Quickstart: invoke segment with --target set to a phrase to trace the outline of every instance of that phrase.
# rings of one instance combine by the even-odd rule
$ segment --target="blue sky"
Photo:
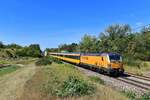
[[[60,44],[65,43],[70,43],[74,42],[78,43],[83,35],[86,33],[97,36],[101,32],[109,25],[114,24],[130,24],[134,28],[147,24],[150,24],[150,0],[0,0],[0,40],[6,44],[11,43],[16,43],[22,45],[28,45],[32,43],[37,43],[41,45],[42,49],[49,47],[49,48],[56,47]]]

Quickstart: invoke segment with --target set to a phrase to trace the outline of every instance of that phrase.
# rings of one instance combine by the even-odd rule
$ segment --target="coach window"
[[[66,58],[68,58],[68,55],[65,55]]]
[[[77,57],[75,58],[79,60],[80,57],[79,56],[75,56]]]

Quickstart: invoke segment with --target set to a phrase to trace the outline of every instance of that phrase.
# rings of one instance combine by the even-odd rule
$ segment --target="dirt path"
[[[23,92],[24,88],[23,88],[26,81],[30,79],[34,74],[35,72],[35,68],[36,68],[34,64],[30,64],[26,66],[23,66],[25,67],[19,69],[16,71],[1,77],[0,78],[0,100],[15,100],[21,96]]]

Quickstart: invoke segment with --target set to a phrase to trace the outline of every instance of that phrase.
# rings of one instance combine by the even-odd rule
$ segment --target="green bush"
[[[140,67],[141,61],[139,60],[137,60],[131,57],[126,57],[123,61],[124,63],[130,66],[132,66],[140,68],[141,66]]]
[[[41,57],[42,55],[41,56],[42,50],[41,52],[40,45],[38,44],[31,44],[31,45],[23,47],[24,48],[18,49],[16,51],[16,55],[22,57]]]
[[[96,76],[91,76],[90,78],[91,80],[96,82],[100,84],[105,84],[103,80],[100,78]]]
[[[51,65],[52,63],[52,61],[46,58],[42,58],[38,60],[35,64],[38,66],[47,65]]]
[[[145,93],[141,96],[140,100],[150,100],[150,92],[146,93]]]
[[[56,63],[61,64],[62,64],[62,61],[60,59],[52,57],[47,57],[48,59]]]
[[[95,88],[91,85],[93,84],[90,84],[83,80],[78,79],[77,77],[71,76],[65,81],[64,82],[63,84],[60,88],[60,89],[56,91],[57,96],[65,97],[66,96],[77,96],[86,95],[93,94],[95,92]]]

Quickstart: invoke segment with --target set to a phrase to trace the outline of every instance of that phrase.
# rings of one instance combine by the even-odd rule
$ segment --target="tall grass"
[[[93,81],[97,82],[97,83],[105,85],[103,84],[105,84],[103,80],[99,77],[95,76],[90,76],[89,78]]]
[[[139,75],[143,75],[146,71],[150,71],[150,62],[146,62],[139,60],[136,59],[132,57],[128,57],[124,59],[123,60],[125,71],[134,73]]]
[[[135,100],[137,96],[133,91],[123,91],[124,94],[131,100]]]
[[[75,95],[77,96],[89,94],[94,92],[94,87],[90,84],[83,78],[83,75],[82,75],[75,69],[74,68],[72,65],[62,64],[64,65],[58,65],[54,64],[51,68],[47,68],[44,70],[45,74],[47,74],[49,76],[50,80],[48,79],[46,83],[44,83],[42,87],[43,87],[43,91],[44,91],[49,94],[56,96],[62,96],[60,97],[69,96],[75,96]],[[54,84],[55,86],[55,87],[53,86]]]
[[[2,68],[0,68],[0,76],[10,73],[17,70],[19,67],[20,69],[20,66],[12,65]]]
[[[21,100],[54,100],[58,99],[58,100],[62,99],[75,100],[85,100],[90,99],[97,100],[101,98],[101,99],[106,100],[113,100],[111,99],[118,100],[127,100],[124,98],[126,97],[121,94],[113,90],[106,86],[106,87],[93,80],[92,80],[76,68],[72,65],[68,64],[61,64],[51,63],[53,64],[43,67],[38,67],[36,68],[36,72],[32,78],[25,84],[25,89],[23,94],[20,99]],[[98,80],[97,77],[96,80]],[[113,98],[112,96],[113,94]]]
[[[142,95],[138,95],[134,92],[132,91],[123,91],[124,94],[131,100],[150,100],[150,92],[145,93]]]

